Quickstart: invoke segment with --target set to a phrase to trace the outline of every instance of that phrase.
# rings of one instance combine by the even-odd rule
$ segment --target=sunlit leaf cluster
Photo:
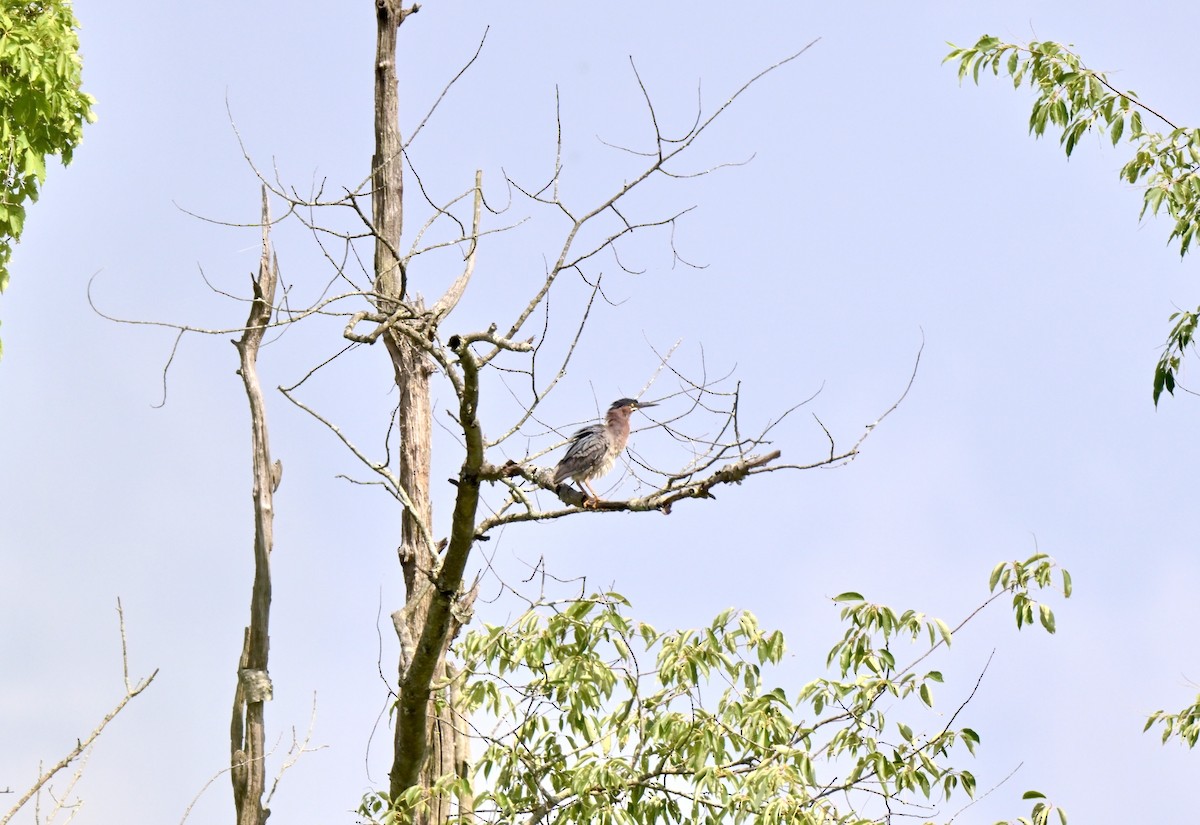
[[[69,0],[8,0],[0,6],[0,292],[7,286],[12,245],[19,240],[24,227],[26,203],[35,201],[46,175],[46,158],[58,155],[64,164],[69,163],[82,135],[83,123],[95,120],[92,113],[93,97],[81,91],[81,66],[76,20]]]
[[[1017,89],[1027,82],[1037,95],[1029,121],[1029,131],[1040,138],[1050,126],[1060,131],[1060,142],[1069,157],[1084,135],[1094,129],[1116,145],[1124,139],[1134,144],[1134,154],[1118,173],[1124,181],[1143,187],[1142,217],[1165,210],[1174,222],[1168,241],[1178,240],[1180,255],[1186,255],[1200,232],[1200,129],[1177,126],[1139,100],[1133,91],[1118,91],[1103,73],[1085,67],[1080,57],[1057,43],[1039,40],[1024,46],[1004,42],[994,36],[984,36],[971,48],[954,48],[945,59],[958,62],[959,80],[970,76],[977,84],[983,71],[1010,76]],[[1156,367],[1153,384],[1153,399],[1156,405],[1164,390],[1173,395],[1182,355],[1190,346],[1200,311],[1175,313],[1170,320],[1175,322]],[[1143,115],[1166,128],[1160,131],[1145,128]]]
[[[1045,794],[1032,790],[1024,793],[1023,798],[1027,800],[1035,800],[1030,815],[1020,817],[1010,822],[1001,822],[996,825],[1049,825],[1053,821],[1050,814],[1055,814],[1060,825],[1067,825],[1067,816],[1065,811],[1046,800]]]
[[[1052,634],[1056,632],[1056,621],[1052,610],[1047,604],[1038,602],[1030,597],[1030,589],[1045,589],[1054,587],[1055,572],[1060,577],[1061,589],[1064,598],[1069,598],[1073,591],[1073,582],[1069,572],[1058,566],[1048,554],[1038,553],[1022,562],[1016,561],[999,563],[993,570],[989,582],[989,589],[993,592],[1011,592],[1014,612],[1018,628],[1033,624],[1035,616],[1045,630]]]
[[[1194,748],[1200,738],[1200,695],[1197,695],[1195,702],[1181,711],[1174,713],[1168,713],[1163,710],[1158,710],[1151,714],[1145,725],[1144,730],[1148,730],[1157,725],[1162,728],[1162,739],[1165,743],[1175,736],[1190,748]]]
[[[914,610],[898,611],[849,592],[836,597],[845,631],[826,656],[827,675],[792,691],[768,684],[768,675],[786,653],[782,634],[762,628],[751,613],[728,609],[703,628],[664,632],[628,616],[629,605],[620,594],[606,593],[562,602],[538,604],[506,626],[483,626],[460,642],[462,692],[470,707],[470,723],[476,739],[473,821],[493,823],[629,823],[868,823],[900,815],[920,821],[947,820],[976,793],[976,777],[960,763],[980,745],[980,734],[958,722],[972,696],[970,690],[957,689],[951,707],[935,711],[935,688],[944,689],[941,671],[921,666],[960,630]],[[992,594],[980,608],[1011,592],[1020,625],[1029,606],[1049,631],[1055,626],[1029,594],[1057,581],[1053,560],[1042,555],[998,566],[992,577]],[[387,800],[371,794],[359,814],[368,822],[386,822]],[[1066,593],[1071,579],[1060,570]]]
[[[1200,307],[1195,311],[1181,311],[1174,313],[1169,317],[1172,327],[1162,353],[1156,367],[1153,390],[1153,397],[1156,404],[1163,390],[1173,395],[1176,384],[1176,376],[1180,369],[1183,357],[1193,343],[1197,325],[1200,320]]]

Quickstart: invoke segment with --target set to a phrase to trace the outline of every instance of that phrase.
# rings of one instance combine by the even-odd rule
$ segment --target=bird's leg
[[[585,499],[583,503],[584,508],[596,509],[601,500],[599,496],[586,479],[582,479],[581,484],[586,487],[589,494],[591,495],[585,495]]]

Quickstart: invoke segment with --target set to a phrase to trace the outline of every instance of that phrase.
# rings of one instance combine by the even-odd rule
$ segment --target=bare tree
[[[752,433],[745,430],[740,414],[740,386],[727,376],[687,375],[663,352],[646,390],[660,380],[671,382],[669,413],[651,420],[679,446],[683,459],[670,467],[640,461],[633,471],[649,491],[631,499],[588,504],[579,490],[554,484],[552,472],[537,461],[557,444],[538,450],[515,445],[548,440],[537,411],[566,373],[596,300],[604,300],[602,255],[624,270],[621,248],[634,235],[658,233],[668,238],[687,210],[645,214],[632,195],[714,170],[689,170],[679,163],[715,120],[760,79],[801,56],[812,43],[753,76],[709,113],[698,106],[694,121],[678,136],[667,136],[635,65],[632,73],[644,102],[651,139],[644,148],[612,147],[637,159],[641,167],[594,202],[578,205],[561,192],[563,141],[560,121],[554,169],[545,184],[531,186],[506,176],[502,184],[511,202],[566,220],[563,234],[548,256],[544,273],[528,283],[528,296],[508,323],[446,333],[447,320],[467,292],[485,238],[521,222],[490,224],[502,211],[489,206],[481,171],[459,195],[440,203],[419,186],[428,213],[418,230],[404,234],[404,181],[410,145],[434,111],[418,121],[406,143],[401,136],[396,53],[400,26],[420,9],[392,0],[376,0],[375,145],[370,174],[360,185],[328,198],[322,189],[306,195],[264,174],[246,157],[265,189],[285,206],[282,218],[302,221],[335,271],[331,283],[349,283],[351,290],[332,295],[329,288],[305,307],[275,300],[276,266],[265,232],[271,222],[264,202],[262,258],[246,326],[222,330],[167,323],[182,333],[242,334],[237,344],[253,422],[256,575],[231,728],[233,783],[239,825],[261,825],[269,813],[261,804],[263,789],[262,703],[271,696],[267,668],[272,469],[255,360],[265,330],[318,317],[337,317],[348,346],[282,391],[286,398],[327,426],[402,507],[398,556],[406,588],[404,605],[391,615],[400,646],[395,685],[393,748],[387,805],[408,822],[439,823],[473,812],[466,724],[458,702],[459,678],[447,654],[456,635],[471,618],[480,580],[466,580],[473,549],[505,525],[616,511],[669,513],[679,501],[714,498],[714,489],[767,472],[832,465],[853,459],[873,424],[852,447],[839,449],[828,430],[829,452],[804,463],[787,464],[767,437],[789,410]],[[309,377],[358,345],[384,344],[398,396],[382,460],[359,448],[327,414],[301,399],[299,389]],[[448,411],[461,452],[453,509],[440,534],[429,497],[433,435],[431,378],[442,378],[453,396]],[[459,252],[458,272],[438,299],[427,307],[409,283],[418,266],[440,267],[446,252]],[[562,327],[560,309],[551,316],[550,299],[564,281],[574,281],[577,318],[561,343],[549,334],[552,324]],[[501,383],[520,408],[509,422],[490,410],[486,428],[482,416],[491,385]],[[360,264],[359,245],[373,246],[373,264]],[[328,215],[350,214],[352,227],[339,229]]]
[[[470,191],[471,214],[468,222],[453,216],[453,204],[435,205],[432,222],[446,217],[463,230],[453,242],[465,248],[463,271],[429,309],[409,293],[407,280],[413,258],[435,247],[416,248],[405,257],[398,253],[402,235],[404,150],[400,135],[396,50],[399,27],[420,7],[405,7],[395,0],[377,0],[377,43],[375,73],[375,152],[372,171],[372,216],[367,228],[374,241],[374,312],[356,312],[344,334],[357,343],[384,339],[400,396],[396,421],[400,451],[398,473],[389,479],[404,508],[399,556],[407,589],[405,606],[392,616],[401,643],[390,789],[391,803],[420,822],[444,822],[451,813],[448,797],[429,791],[439,779],[461,776],[461,722],[456,716],[446,658],[449,645],[470,615],[477,588],[465,585],[464,576],[473,546],[502,524],[558,517],[579,511],[579,493],[558,490],[545,472],[526,462],[491,463],[489,453],[521,429],[562,375],[574,347],[569,348],[554,378],[541,384],[535,372],[536,336],[522,338],[526,324],[545,303],[560,274],[575,272],[586,278],[586,265],[604,251],[615,251],[619,239],[643,229],[672,225],[678,214],[633,221],[622,212],[623,199],[656,176],[674,176],[669,164],[687,149],[742,91],[765,73],[797,57],[798,52],[750,81],[707,118],[699,118],[682,139],[667,140],[659,130],[650,96],[644,95],[656,136],[642,172],[599,203],[579,211],[559,197],[559,162],[551,182],[537,191],[508,182],[533,204],[554,208],[567,216],[570,226],[547,275],[505,332],[494,323],[488,329],[441,336],[441,325],[462,298],[473,273],[480,240],[483,191],[479,172]],[[633,501],[608,503],[606,509],[668,511],[677,500],[710,496],[713,488],[767,470],[780,453],[755,454],[765,439],[741,435],[735,392],[721,399],[729,403],[715,437],[685,440],[694,447],[694,459],[682,469],[662,473],[656,492]],[[436,371],[449,381],[457,401],[456,422],[464,449],[447,539],[435,544],[429,493],[431,444],[430,377]],[[481,421],[481,372],[506,356],[524,357],[530,385],[523,416],[489,441]],[[708,408],[717,395],[704,384],[684,382],[692,411]],[[482,486],[499,486],[506,498],[487,515],[479,518]],[[616,226],[592,242],[586,233],[603,218],[617,218]],[[539,487],[559,497],[559,506],[545,510],[533,494]],[[469,811],[468,795],[459,793],[460,814]],[[356,330],[366,320],[376,325],[366,335]]]

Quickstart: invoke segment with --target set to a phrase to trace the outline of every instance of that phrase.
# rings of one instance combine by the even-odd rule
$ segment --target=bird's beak
[[[643,409],[652,407],[657,406],[657,403],[648,403],[638,402],[636,408],[637,409]]]

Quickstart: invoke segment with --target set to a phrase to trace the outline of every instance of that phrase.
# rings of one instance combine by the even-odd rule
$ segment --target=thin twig
[[[50,769],[40,774],[38,778],[16,803],[0,820],[0,825],[7,825],[26,803],[32,798],[57,774],[66,768],[90,748],[107,726],[126,706],[131,700],[141,694],[152,682],[159,672],[156,668],[151,674],[130,688],[128,681],[128,664],[126,653],[123,610],[118,605],[119,628],[122,644],[122,661],[126,687],[125,694],[92,731],[86,738],[79,740],[73,749]]]

